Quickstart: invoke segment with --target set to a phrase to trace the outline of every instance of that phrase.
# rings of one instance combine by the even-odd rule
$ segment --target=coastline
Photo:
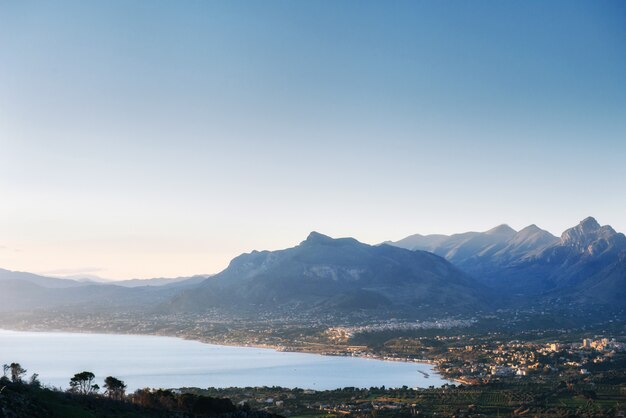
[[[353,352],[346,351],[342,352],[323,352],[306,350],[306,347],[287,346],[267,344],[243,343],[214,341],[206,338],[196,338],[186,335],[174,335],[166,333],[110,332],[102,330],[92,330],[65,328],[47,329],[40,329],[35,327],[17,328],[8,328],[4,325],[0,325],[0,331],[19,332],[47,333],[56,334],[61,333],[76,334],[99,335],[118,335],[144,337],[157,337],[174,338],[183,340],[192,341],[208,345],[245,348],[255,348],[282,352],[306,354],[331,357],[350,357],[387,362],[397,362],[421,364],[430,366],[435,375],[442,380],[467,385],[468,383],[456,378],[446,376],[440,371],[436,362],[426,359],[410,359],[395,357],[384,356],[373,354]],[[426,379],[430,378],[431,374],[416,370]]]

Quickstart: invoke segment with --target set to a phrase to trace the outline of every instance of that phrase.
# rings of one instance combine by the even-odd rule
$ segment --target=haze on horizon
[[[0,2],[0,194],[0,268],[50,274],[79,274],[118,278],[178,276],[221,271],[234,256],[255,249],[287,248],[302,241],[312,229],[333,236],[350,236],[371,244],[415,234],[486,230],[505,222],[517,230],[533,223],[557,235],[587,216],[626,232],[626,139],[626,5],[618,1],[498,2],[392,2],[123,2]]]

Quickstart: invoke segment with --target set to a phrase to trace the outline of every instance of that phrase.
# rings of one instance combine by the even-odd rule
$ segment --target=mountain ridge
[[[389,246],[371,246],[360,242],[353,238],[333,238],[313,231],[308,237],[297,246],[277,251],[253,251],[234,258],[226,269],[205,281],[197,289],[190,289],[174,298],[168,306],[169,310],[202,310],[206,307],[233,303],[233,298],[237,299],[237,306],[254,306],[270,310],[274,307],[295,307],[309,311],[321,310],[340,311],[355,309],[371,310],[406,309],[414,312],[432,310],[462,311],[471,306],[479,309],[483,304],[481,292],[488,292],[481,285],[439,256],[426,252],[416,252]],[[442,303],[441,308],[433,308],[432,304],[439,299]],[[452,302],[448,307],[443,304],[444,299]]]
[[[494,234],[472,232],[443,236],[426,236],[414,235],[389,244],[403,246],[411,245],[413,250],[421,250],[431,245],[430,249],[488,286],[515,294],[533,296],[560,291],[574,299],[585,300],[596,297],[596,302],[615,304],[614,294],[623,294],[622,289],[626,287],[626,265],[620,264],[626,256],[626,237],[608,225],[601,226],[594,217],[587,217],[574,226],[565,230],[559,238],[533,224],[517,232],[510,238],[497,240],[492,238]],[[598,282],[605,283],[603,288]],[[613,277],[608,281],[607,276]]]

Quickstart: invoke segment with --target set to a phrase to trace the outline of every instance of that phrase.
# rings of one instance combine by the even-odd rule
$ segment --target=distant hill
[[[132,287],[151,286],[186,286],[196,284],[202,282],[213,275],[197,275],[189,277],[163,278],[141,279],[134,279],[113,281],[107,282],[110,284],[132,288]]]
[[[207,280],[197,287],[183,291],[169,302],[167,308],[174,311],[201,311],[213,307],[233,307],[269,311],[291,308],[301,311],[398,311],[422,314],[467,312],[486,307],[487,289],[457,269],[444,259],[428,252],[412,251],[390,246],[371,246],[350,238],[334,239],[313,231],[304,242],[295,247],[278,251],[255,251],[233,259],[227,269]]]
[[[201,282],[211,276],[210,274],[189,276],[190,277],[179,277],[169,278],[165,277],[161,278],[136,279],[116,280],[103,278],[92,275],[81,275],[79,274],[52,278],[56,280],[64,280],[65,283],[72,282],[78,282],[82,284],[97,284],[112,285],[133,288],[131,287],[154,286],[183,285],[189,285]],[[68,287],[66,285],[60,287]]]
[[[3,269],[0,269],[0,283],[13,280],[17,280],[21,282],[26,282],[46,288],[67,288],[84,286],[89,283],[83,283],[76,280],[61,278],[48,277],[25,272],[12,271]]]
[[[63,288],[47,288],[27,281],[17,280],[1,281],[0,302],[0,312],[13,311],[24,311],[57,309],[72,310],[86,312],[110,311],[112,309],[121,309],[127,312],[135,311],[164,301],[178,290],[146,286],[135,288],[128,288],[112,285],[92,284]]]
[[[0,268],[0,282],[11,280],[16,280],[31,283],[46,288],[68,288],[95,285],[109,285],[125,287],[160,286],[183,286],[197,284],[212,276],[209,274],[197,275],[186,277],[164,278],[139,279],[117,280],[105,279],[94,276],[76,275],[57,277],[44,276],[26,272],[13,271]]]
[[[49,277],[23,272],[0,269],[0,312],[13,311],[41,310],[62,308],[68,310],[76,309],[81,310],[105,310],[115,307],[131,311],[145,309],[149,309],[155,305],[163,302],[184,288],[194,286],[207,279],[210,275],[176,278],[170,279],[164,278],[140,280],[96,282],[87,280]]]

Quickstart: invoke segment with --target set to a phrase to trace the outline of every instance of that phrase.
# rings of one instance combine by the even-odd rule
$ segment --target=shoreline
[[[25,329],[7,328],[4,326],[0,326],[0,331],[45,333],[56,334],[60,333],[98,335],[112,335],[146,337],[156,337],[175,338],[188,341],[194,341],[203,344],[218,346],[246,348],[254,348],[270,350],[278,352],[283,352],[305,354],[333,357],[351,357],[378,361],[399,362],[421,364],[431,366],[432,370],[441,380],[467,385],[468,383],[456,378],[447,377],[439,370],[437,365],[434,361],[426,359],[411,359],[390,357],[371,354],[363,354],[351,352],[347,352],[328,353],[308,351],[303,349],[298,350],[297,347],[266,344],[219,342],[203,338],[195,338],[188,336],[174,335],[162,333],[111,332],[94,330],[54,329],[45,329],[31,328]],[[428,380],[431,375],[420,370],[415,371]]]

